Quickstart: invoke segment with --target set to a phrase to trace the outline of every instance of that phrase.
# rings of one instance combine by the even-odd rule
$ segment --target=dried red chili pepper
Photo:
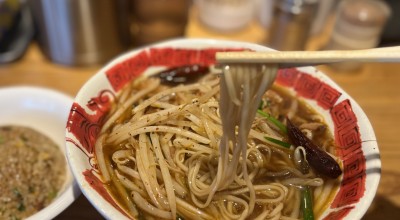
[[[166,84],[173,85],[185,83],[191,83],[195,82],[201,77],[209,73],[210,71],[208,66],[198,65],[188,65],[186,66],[174,67],[163,71],[153,76],[157,76],[161,78],[161,83]]]
[[[316,145],[300,131],[300,129],[295,126],[288,118],[287,120],[287,127],[288,135],[290,140],[296,147],[300,146],[304,147],[306,153],[306,157],[307,161],[312,168],[318,173],[323,175],[334,179],[338,177],[342,174],[342,170],[341,170],[339,165],[331,156],[321,149]]]

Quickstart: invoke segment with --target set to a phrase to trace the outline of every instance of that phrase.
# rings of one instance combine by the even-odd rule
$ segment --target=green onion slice
[[[305,186],[303,190],[301,190],[301,204],[303,215],[303,219],[306,220],[314,220],[314,216],[312,204],[312,199],[311,192],[309,186]]]
[[[279,130],[285,134],[287,134],[287,129],[285,125],[277,119],[272,116],[269,114],[260,110],[257,110],[257,113],[264,117],[279,128]]]
[[[277,139],[269,137],[264,137],[265,139],[271,142],[286,148],[290,148],[291,144]]]

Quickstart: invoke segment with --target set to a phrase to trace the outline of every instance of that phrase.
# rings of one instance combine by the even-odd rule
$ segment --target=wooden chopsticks
[[[400,62],[400,46],[393,47],[388,47],[359,50],[343,50],[321,51],[276,51],[254,52],[245,51],[241,52],[216,52],[216,59],[219,64],[248,63],[266,64],[271,63],[280,64],[281,67],[310,66],[333,63],[342,62]]]

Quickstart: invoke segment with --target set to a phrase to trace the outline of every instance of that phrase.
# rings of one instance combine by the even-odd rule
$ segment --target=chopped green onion
[[[262,110],[264,108],[264,104],[265,104],[263,100],[261,100],[259,105],[258,110]]]
[[[271,103],[271,101],[267,99],[268,100],[261,100],[259,105],[258,108],[259,110],[263,110],[265,108],[269,107]]]
[[[13,191],[14,194],[18,199],[22,199],[23,198],[21,193],[20,192],[17,188],[14,188]]]
[[[34,193],[35,192],[35,188],[32,186],[28,186],[28,189],[29,193]]]
[[[286,148],[290,148],[291,144],[277,139],[269,137],[264,137],[265,139],[271,142]]]
[[[286,134],[287,133],[287,129],[285,125],[277,119],[272,116],[271,115],[260,110],[257,110],[257,114],[258,113],[262,116],[264,117],[279,128],[281,131],[282,132]]]
[[[20,202],[17,208],[19,210],[17,211],[23,212],[21,211],[25,211],[26,207],[25,209],[25,205],[21,202]]]
[[[48,193],[47,198],[52,200],[53,199],[57,196],[58,192],[57,194],[57,191],[53,189],[53,190]]]
[[[23,142],[27,142],[29,140],[25,135],[21,135],[20,138]]]
[[[314,216],[312,204],[311,192],[309,187],[307,186],[302,190],[301,191],[301,206],[303,214],[303,220],[314,220]]]
[[[271,102],[268,98],[265,102],[264,108],[265,107],[270,107],[271,106]]]

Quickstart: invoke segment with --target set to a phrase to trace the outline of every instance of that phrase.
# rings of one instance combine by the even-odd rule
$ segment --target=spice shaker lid
[[[370,41],[379,38],[384,25],[390,15],[390,10],[386,3],[380,0],[347,0],[340,3],[336,19],[336,22],[333,35],[341,35],[348,38],[352,38],[352,40],[361,40]]]
[[[283,11],[294,14],[299,14],[303,11],[305,6],[312,5],[316,5],[318,2],[318,0],[282,0],[278,2],[277,3],[277,7]]]
[[[390,14],[390,8],[383,1],[379,0],[352,0],[350,1],[344,1],[342,4],[346,5],[340,11],[338,15],[339,16],[343,17],[346,21],[355,25],[362,26],[380,26],[384,24]]]

